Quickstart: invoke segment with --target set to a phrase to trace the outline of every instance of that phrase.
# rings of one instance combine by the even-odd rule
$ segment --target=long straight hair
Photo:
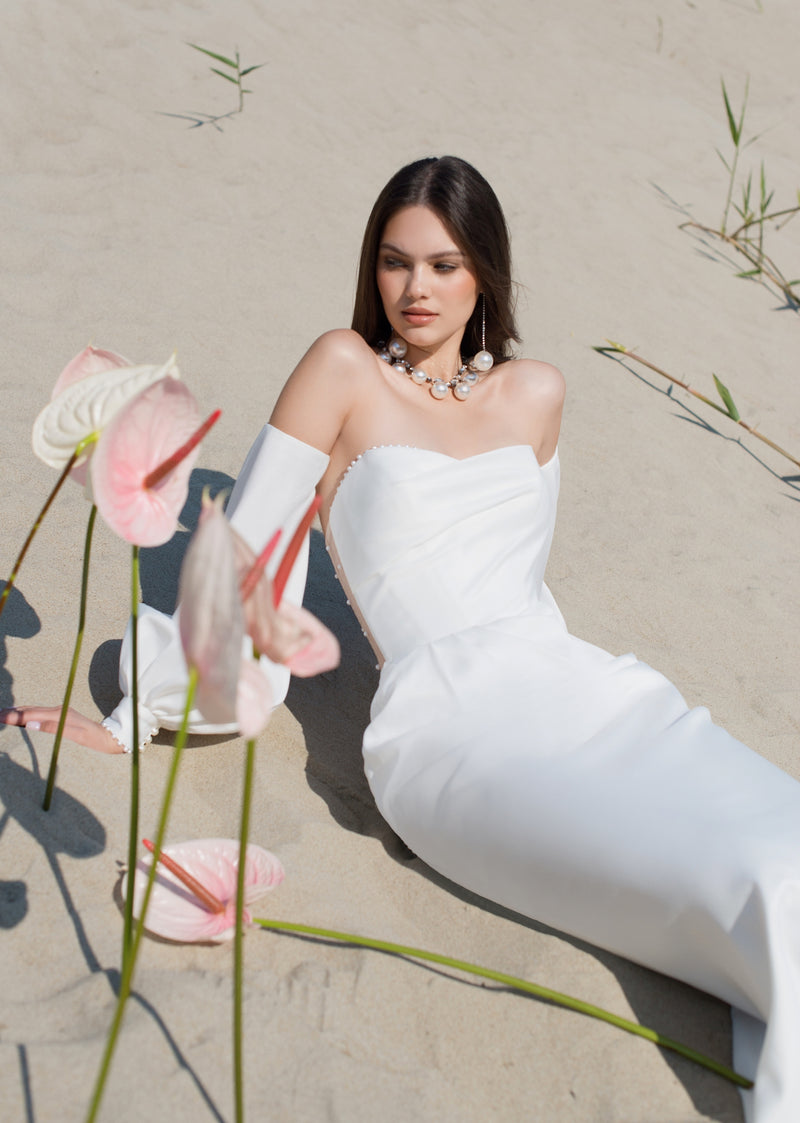
[[[376,272],[379,247],[387,223],[400,210],[410,206],[426,206],[438,216],[462,252],[469,258],[485,301],[486,327],[486,347],[497,363],[512,357],[511,343],[520,340],[514,316],[509,233],[502,210],[493,189],[474,167],[457,156],[426,157],[402,168],[389,181],[378,196],[368,220],[362,244],[352,326],[372,347],[389,337],[391,331],[377,287]],[[482,303],[480,298],[465,328],[461,351],[469,356],[481,349]]]

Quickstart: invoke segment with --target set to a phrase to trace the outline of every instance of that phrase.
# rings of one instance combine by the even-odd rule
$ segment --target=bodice
[[[330,510],[327,537],[337,572],[376,649],[386,660],[398,660],[420,645],[477,626],[539,610],[552,603],[542,581],[554,529],[559,476],[557,455],[540,467],[530,445],[507,446],[460,460],[428,449],[390,445],[368,449],[350,465],[341,482]]]

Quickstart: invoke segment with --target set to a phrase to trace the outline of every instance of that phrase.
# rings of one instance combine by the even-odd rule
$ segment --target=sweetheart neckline
[[[355,466],[368,454],[390,449],[399,449],[441,457],[454,463],[465,463],[502,452],[526,450],[539,470],[543,472],[556,463],[558,458],[558,447],[544,464],[540,463],[531,445],[520,443],[502,446],[463,457],[458,457],[436,450],[418,446],[399,444],[386,444],[370,446],[352,460],[343,473],[328,508],[325,533],[326,541],[330,532],[331,519],[338,495],[347,478]]]

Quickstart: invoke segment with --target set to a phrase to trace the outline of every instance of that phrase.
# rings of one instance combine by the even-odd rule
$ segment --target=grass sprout
[[[244,95],[253,92],[243,86],[242,79],[266,64],[257,64],[242,69],[239,52],[237,48],[233,59],[192,43],[186,44],[224,66],[228,70],[222,70],[215,66],[210,67],[213,73],[236,86],[238,93],[238,108],[235,112],[242,113],[244,106]]]
[[[800,211],[800,190],[797,191],[797,204],[771,211],[774,192],[768,185],[765,164],[761,161],[757,182],[754,187],[752,169],[748,172],[746,180],[739,182],[741,202],[734,202],[739,174],[740,156],[744,150],[759,139],[759,135],[744,140],[744,125],[749,93],[749,78],[747,79],[739,113],[734,112],[724,79],[721,83],[723,101],[733,152],[729,159],[716,150],[728,173],[727,193],[719,229],[693,220],[682,224],[681,229],[692,228],[719,239],[731,247],[747,261],[749,266],[736,274],[743,278],[761,278],[783,295],[790,309],[800,310],[800,278],[790,280],[764,248],[767,225],[778,231]],[[733,211],[738,217],[738,225],[729,230]]]

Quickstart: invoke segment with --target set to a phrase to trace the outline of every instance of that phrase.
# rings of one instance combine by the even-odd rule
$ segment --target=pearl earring
[[[485,332],[486,330],[486,304],[485,293],[481,293],[482,307],[482,317],[481,340],[482,349],[475,355],[469,365],[472,370],[482,373],[486,373],[491,370],[494,364],[494,360],[492,354],[486,350]]]

